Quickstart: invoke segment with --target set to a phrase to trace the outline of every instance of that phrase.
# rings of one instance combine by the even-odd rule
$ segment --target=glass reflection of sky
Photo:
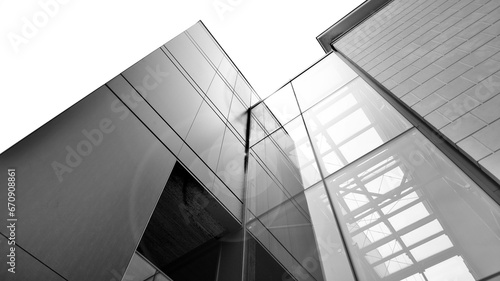
[[[483,230],[475,229],[468,229],[469,234],[457,233],[455,229],[478,223],[472,217],[456,219],[451,211],[456,207],[455,199],[468,201],[470,196],[481,196],[482,200],[491,200],[471,181],[467,178],[436,150],[429,154],[421,153],[425,160],[417,164],[412,163],[409,156],[418,149],[417,143],[421,143],[423,136],[412,130],[326,179],[327,184],[334,201],[335,209],[339,214],[340,226],[346,235],[356,270],[366,277],[360,280],[375,280],[373,276],[386,280],[475,280],[472,271],[480,278],[495,272],[481,272],[470,263],[465,262],[465,257],[472,255],[481,255],[484,250],[474,249],[464,249],[464,236],[488,241],[490,247],[500,248],[498,230],[487,226]],[[487,218],[498,212],[498,205],[490,204],[494,209],[484,211],[476,206],[468,206],[475,216]],[[321,208],[325,212],[330,212],[331,208],[325,192],[322,206],[308,206],[312,208]],[[470,191],[461,195],[466,197],[450,199],[462,190],[462,185],[467,186]],[[454,184],[442,179],[452,178],[460,179],[461,185]],[[484,258],[481,262],[493,265],[494,261]],[[442,197],[431,196],[431,192],[442,192]],[[493,251],[489,255],[493,254],[500,259],[500,254]]]
[[[371,88],[362,79],[358,77],[342,87],[303,114],[317,154],[324,173],[328,175],[336,171],[387,141],[411,127],[409,123]]]

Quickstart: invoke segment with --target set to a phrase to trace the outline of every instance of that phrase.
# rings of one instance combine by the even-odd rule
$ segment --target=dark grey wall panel
[[[103,86],[8,150],[0,156],[0,170],[5,171],[9,168],[17,168],[17,242],[43,262],[70,280],[108,280],[124,272],[175,162],[175,158],[128,110],[107,88]],[[6,209],[7,193],[1,192],[0,197],[1,207]],[[6,173],[1,173],[0,182],[7,182]],[[6,233],[6,228],[2,228],[2,233]]]
[[[176,154],[180,151],[183,141],[168,124],[163,121],[161,116],[155,112],[153,108],[137,92],[123,77],[122,75],[118,75],[107,83],[107,85],[115,94],[119,96],[120,100],[127,105],[138,118],[169,148],[172,153]]]
[[[6,256],[9,254],[11,245],[8,245],[8,241],[5,237],[0,235],[0,250],[2,254],[0,256],[0,262],[2,265],[0,268],[0,280],[24,281],[29,280],[63,281],[64,279],[51,269],[42,264],[20,248],[16,246],[15,254],[16,262],[15,273],[11,273],[6,270],[11,267],[7,263],[9,258]]]

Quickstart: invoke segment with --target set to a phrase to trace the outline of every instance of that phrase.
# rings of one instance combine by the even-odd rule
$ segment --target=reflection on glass
[[[228,83],[230,87],[234,89],[236,81],[237,74],[236,70],[231,63],[226,57],[223,57],[223,58],[218,68],[219,71]]]
[[[477,280],[499,271],[500,249],[500,207],[448,159],[417,131],[413,129],[335,174],[326,179],[327,184],[334,201],[334,208],[340,219],[343,232],[358,274],[364,280]]]
[[[154,275],[156,271],[154,267],[149,264],[149,262],[144,259],[139,255],[135,252],[132,258],[124,275],[122,280],[144,280],[149,277]]]
[[[210,100],[222,114],[226,118],[228,118],[229,111],[230,107],[233,97],[233,93],[227,85],[222,79],[219,75],[215,75],[215,76],[207,92],[207,95]]]
[[[203,159],[212,170],[215,170],[218,161],[225,128],[226,128],[222,120],[221,120],[207,103],[203,102],[188,133],[186,140],[187,143],[201,159]]]
[[[258,237],[269,240],[263,242],[268,244],[271,251],[273,250],[270,244],[271,240],[276,239],[299,265],[301,266],[292,271],[303,273],[303,276],[311,275],[315,279],[304,279],[307,280],[324,280],[317,246],[307,206],[305,194],[302,192],[296,196],[283,202],[265,213],[252,220],[248,224],[249,230]],[[291,261],[282,260],[281,263]],[[264,227],[260,227],[260,222]],[[269,231],[268,235],[264,234]],[[285,267],[290,267],[286,264]]]
[[[294,118],[298,116],[300,112],[298,107],[297,102],[290,83],[289,83],[280,89],[265,100],[265,103],[271,111],[281,124],[285,124]]]
[[[303,114],[323,172],[328,175],[336,171],[411,127],[410,123],[406,120],[376,92],[360,78],[356,78],[321,102]],[[358,194],[350,196],[360,197]]]
[[[258,121],[256,119],[255,115],[251,114],[250,129],[250,136],[249,143],[250,147],[251,147],[269,135],[262,127]],[[252,114],[254,112],[253,108],[252,110]]]
[[[245,151],[243,145],[230,130],[226,128],[220,152],[217,154],[218,158],[216,173],[219,178],[232,190],[235,195],[241,199],[243,195],[244,167],[244,155]]]
[[[261,98],[253,91],[252,90],[251,103],[252,107],[254,105],[260,101],[261,101]]]
[[[317,185],[312,187],[305,191],[314,232],[319,252],[320,259],[325,277],[325,280],[346,280],[344,281],[354,280],[350,267],[345,249],[343,245],[337,225],[334,219],[332,211],[328,200],[324,186],[321,182]]]
[[[298,170],[300,174],[304,189],[319,181],[320,177],[319,171],[313,153],[311,145],[306,132],[302,118],[299,117],[295,119],[288,124],[281,130],[278,131],[270,137],[275,139],[282,150],[292,162]]]
[[[293,196],[320,180],[320,176],[303,123],[302,118],[299,117],[283,128],[278,130],[255,145],[252,148],[270,172],[271,176],[276,179],[279,184],[289,196]]]
[[[200,47],[202,51],[206,54],[212,63],[216,66],[218,66],[223,56],[222,52],[206,29],[200,21],[186,31],[196,42]]]
[[[275,178],[271,172],[259,162],[258,162],[256,157],[252,153],[249,159],[248,184],[247,201],[248,207],[254,214],[258,216],[266,212],[284,202],[289,197],[284,193],[284,189],[282,186]]]
[[[265,103],[260,103],[252,109],[252,115],[256,118],[251,121],[256,121],[264,128],[267,133],[267,134],[271,133],[279,127],[281,126],[275,118]]]
[[[355,78],[358,75],[338,57],[335,53],[331,53],[294,80],[292,82],[301,110],[305,111],[313,105],[329,95],[346,83]]]
[[[133,92],[126,93],[129,102],[128,105],[133,109],[140,104],[142,97],[148,101],[151,105],[180,136],[185,137],[191,125],[202,102],[202,98],[199,94],[164,53],[160,48],[153,52],[123,72],[123,77],[142,95],[140,96]]]
[[[181,33],[173,39],[166,43],[165,46],[189,75],[202,90],[206,92],[215,74],[215,69],[212,67],[199,50],[188,37],[185,33]]]
[[[242,75],[238,75],[237,78],[235,87],[235,91],[237,95],[241,98],[247,108],[250,106],[252,91],[250,87],[245,80]]]
[[[228,118],[229,123],[233,126],[242,139],[244,139],[246,135],[247,111],[245,106],[235,97],[232,98],[230,113],[229,111],[229,120]]]

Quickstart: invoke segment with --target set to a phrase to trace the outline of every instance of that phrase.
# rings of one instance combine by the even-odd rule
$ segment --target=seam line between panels
[[[26,253],[41,264],[47,268],[58,276],[65,280],[69,280],[67,279],[51,267],[46,264],[28,251],[21,246],[17,243],[15,245]],[[0,232],[0,235],[4,237],[4,238],[8,240],[8,237],[4,235],[4,234]]]
[[[214,175],[216,177],[220,179],[217,175],[205,162],[191,147],[170,125],[157,111],[142,95],[122,74],[122,76],[124,79],[135,91],[146,103],[174,133],[181,139],[183,145],[189,148],[199,159]],[[184,164],[175,153],[173,153],[169,147],[160,139],[130,107],[106,84],[106,87],[120,100],[139,121],[144,125],[157,140],[161,142],[161,143],[176,159],[182,166],[186,168],[189,173],[199,182],[201,183],[197,176],[193,175],[191,171]],[[227,188],[236,199],[241,202],[237,195],[228,187]],[[221,201],[221,205],[228,210],[228,211],[234,218],[234,216],[225,205]],[[225,187],[227,185],[224,183]],[[237,218],[234,219],[238,220]]]
[[[322,180],[327,196],[327,197],[331,206],[332,213],[335,220],[337,229],[339,230],[339,234],[342,241],[343,247],[345,248],[347,255],[346,255],[350,268],[352,274],[355,281],[358,281],[359,279],[355,270],[350,249],[347,246],[347,242],[339,222],[339,218],[335,209],[335,205],[333,204],[333,200],[329,190],[319,162],[318,157],[314,148],[312,144],[312,140],[305,122],[300,105],[297,98],[293,84],[294,83],[290,83],[291,87],[298,104],[300,114],[308,139],[311,144],[311,148],[321,177],[321,182]]]

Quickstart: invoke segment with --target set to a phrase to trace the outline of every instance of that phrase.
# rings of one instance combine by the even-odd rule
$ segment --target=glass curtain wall
[[[500,207],[482,189],[469,178],[333,52],[331,53],[262,102],[251,109],[250,140],[246,206],[246,228],[290,274],[290,278],[297,280],[497,280],[500,268]]]

